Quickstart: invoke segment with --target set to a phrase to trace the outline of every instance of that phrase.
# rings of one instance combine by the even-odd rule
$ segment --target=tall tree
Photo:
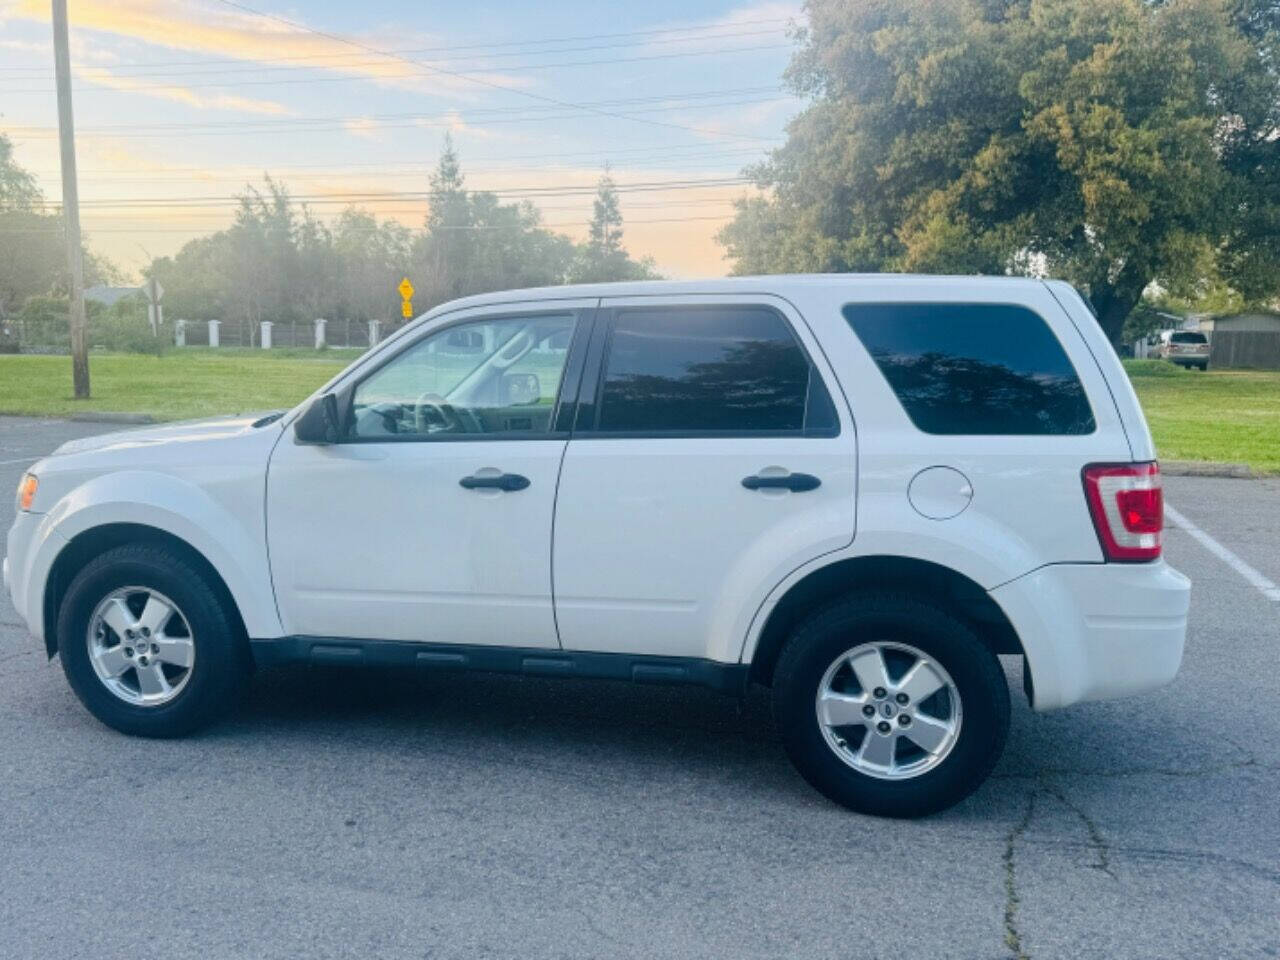
[[[587,239],[581,246],[572,277],[575,282],[596,282],[650,278],[655,275],[651,261],[634,261],[622,246],[623,222],[617,186],[607,163],[598,182]]]
[[[430,205],[423,234],[414,240],[411,277],[419,290],[414,299],[426,307],[459,296],[495,290],[564,283],[569,275],[575,251],[569,240],[542,227],[540,213],[530,202],[504,203],[490,191],[468,191],[452,138],[446,137],[443,152],[430,181]]]
[[[622,226],[623,222],[616,184],[610,174],[610,168],[607,162],[597,186],[597,193],[593,203],[593,216],[590,224],[587,245],[601,260],[617,256],[622,250]]]
[[[451,135],[446,134],[444,145],[437,167],[430,177],[429,207],[425,222],[426,232],[417,250],[415,261],[419,266],[419,274],[425,282],[424,297],[431,301],[440,302],[469,292],[475,232],[471,199],[465,187],[465,181]]]
[[[1259,297],[1280,291],[1280,109],[1276,0],[951,0],[899,5],[880,0],[808,0],[809,27],[786,77],[794,90],[813,101],[789,126],[787,143],[752,171],[766,195],[740,201],[736,218],[719,234],[738,272],[885,270],[974,273],[1047,272],[1073,280],[1090,295],[1106,334],[1118,338],[1126,316],[1153,280],[1176,292],[1215,271]]]

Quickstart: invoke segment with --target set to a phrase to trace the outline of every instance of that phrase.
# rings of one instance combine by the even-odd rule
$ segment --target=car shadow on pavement
[[[366,752],[415,757],[427,764],[446,762],[485,763],[487,757],[584,782],[595,780],[619,789],[652,789],[655,782],[729,785],[761,802],[765,796],[786,805],[834,807],[808,786],[789,763],[773,724],[768,691],[755,686],[741,699],[698,688],[639,685],[620,681],[539,678],[473,673],[411,673],[380,669],[289,665],[264,669],[255,676],[249,698],[233,719],[210,732],[212,738],[252,736],[305,751],[305,741],[323,741],[328,749],[359,763]],[[1026,707],[1015,680],[1012,693],[1015,733],[994,777],[970,800],[941,816],[983,819],[1016,815],[1026,799],[1026,781],[1044,757],[1041,737],[1016,734],[1018,728],[1038,720]]]

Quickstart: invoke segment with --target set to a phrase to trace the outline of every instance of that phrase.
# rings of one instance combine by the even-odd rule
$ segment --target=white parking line
[[[0,460],[0,465],[6,465],[24,463],[32,463],[41,458],[42,454],[34,456],[8,460]]]
[[[1271,601],[1280,602],[1280,587],[1202,530],[1166,502],[1164,508],[1166,516],[1177,526],[1185,531],[1212,553],[1233,569]]]

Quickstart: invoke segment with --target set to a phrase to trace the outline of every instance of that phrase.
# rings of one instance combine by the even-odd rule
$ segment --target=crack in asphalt
[[[1015,846],[1029,826],[1033,816],[1038,790],[1033,790],[1028,793],[1027,805],[1022,818],[1014,825],[1006,836],[1002,860],[1004,872],[1005,899],[1004,914],[1004,941],[1015,960],[1031,960],[1024,948],[1020,931],[1017,924],[1017,916],[1020,899],[1017,889],[1015,859]]]
[[[1060,786],[1048,781],[1057,771],[1041,771],[1033,775],[1006,776],[1010,779],[1033,779],[1037,784],[1028,792],[1026,809],[1006,835],[1001,859],[1004,873],[1005,901],[1003,918],[1005,943],[1013,960],[1031,960],[1018,922],[1021,899],[1017,884],[1016,849],[1019,842],[1057,849],[1088,849],[1094,853],[1095,861],[1087,866],[1105,874],[1114,880],[1118,879],[1111,867],[1112,853],[1161,862],[1179,862],[1197,865],[1207,864],[1228,867],[1248,873],[1263,881],[1280,885],[1280,870],[1217,853],[1137,845],[1112,846],[1095,819],[1081,806],[1069,798]],[[1037,799],[1050,796],[1068,809],[1083,825],[1087,838],[1085,842],[1051,838],[1039,840],[1025,836],[1035,816]],[[1194,771],[1145,771],[1178,776],[1205,776],[1224,771],[1255,767],[1273,769],[1242,749],[1248,755],[1245,761]],[[1079,774],[1075,775],[1104,776],[1108,774]],[[1115,777],[1133,775],[1126,772]]]
[[[1111,869],[1108,844],[1096,822],[1079,806],[1068,798],[1060,788],[1046,783],[1042,790],[1058,800],[1078,817],[1084,825],[1089,838],[1089,844],[1097,855],[1097,862],[1089,866],[1098,869],[1115,880],[1115,876]]]

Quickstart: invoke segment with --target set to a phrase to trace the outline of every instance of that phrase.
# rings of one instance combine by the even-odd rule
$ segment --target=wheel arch
[[[45,583],[42,606],[45,646],[50,658],[57,652],[57,617],[66,592],[78,572],[93,559],[114,548],[128,544],[149,544],[165,546],[192,564],[205,578],[227,610],[239,635],[247,641],[248,633],[240,607],[223,577],[201,551],[177,535],[157,527],[132,522],[114,522],[91,527],[73,536],[57,554]]]
[[[942,607],[966,623],[993,652],[999,654],[1025,654],[1023,645],[1008,617],[986,590],[968,576],[942,564],[917,558],[891,555],[871,555],[841,559],[812,571],[788,588],[770,610],[752,648],[743,653],[750,656],[749,680],[771,686],[774,669],[784,643],[796,625],[815,610],[839,598],[860,590],[883,589],[909,593]]]

